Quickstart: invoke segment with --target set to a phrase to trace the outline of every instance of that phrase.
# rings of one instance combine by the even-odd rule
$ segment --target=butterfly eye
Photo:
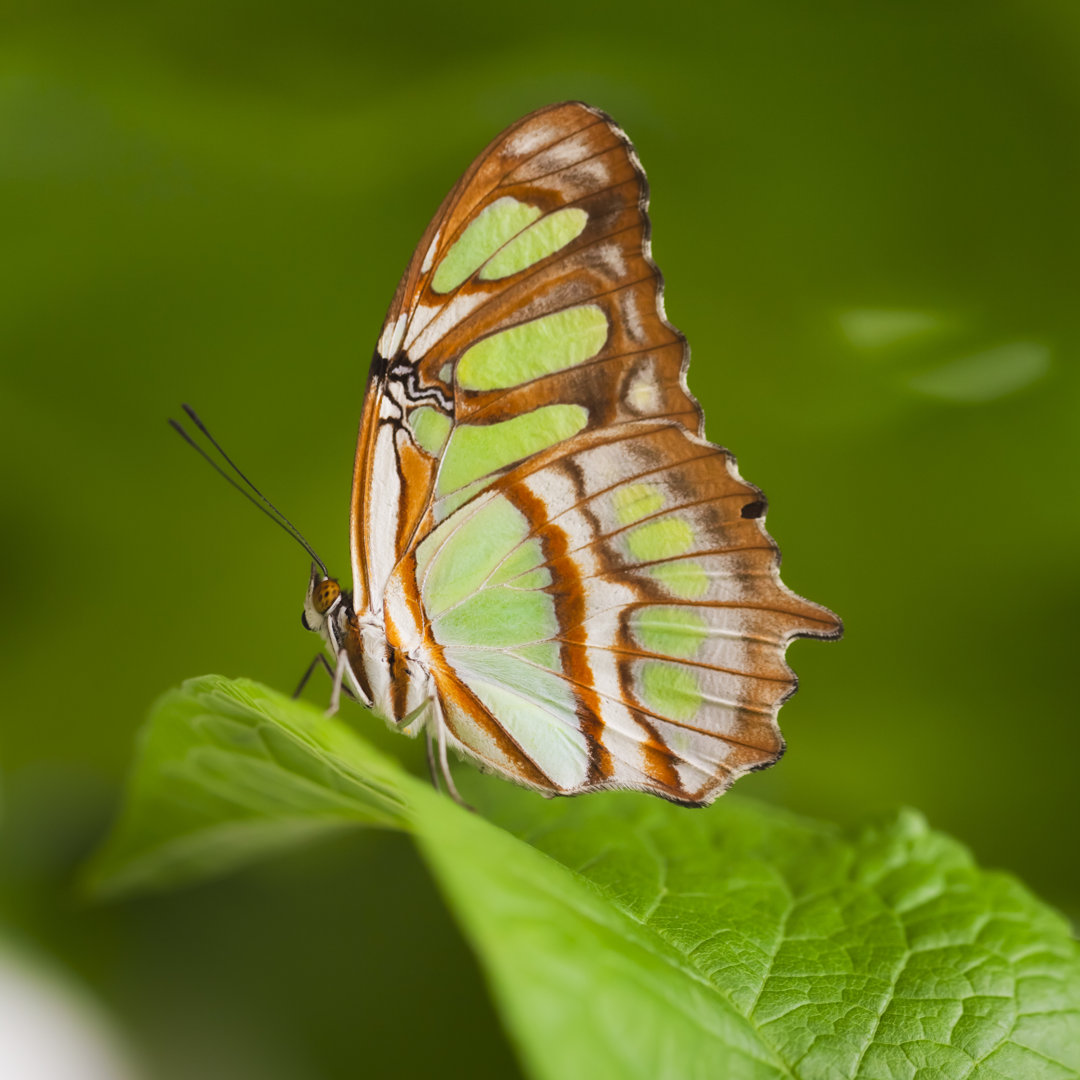
[[[312,593],[312,602],[318,614],[325,614],[334,604],[340,596],[340,587],[335,580],[327,578],[317,584]]]

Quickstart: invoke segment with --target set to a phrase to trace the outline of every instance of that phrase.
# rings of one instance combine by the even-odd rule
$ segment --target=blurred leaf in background
[[[634,139],[653,185],[654,253],[667,278],[667,312],[692,342],[691,386],[705,407],[710,437],[736,451],[743,474],[766,490],[790,586],[841,613],[848,632],[840,645],[798,644],[790,654],[803,686],[781,715],[790,752],[778,768],[746,780],[744,793],[843,824],[908,803],[971,847],[982,864],[1009,867],[1074,918],[1080,910],[1080,867],[1064,854],[1076,825],[1075,766],[1080,746],[1073,687],[1080,500],[1076,499],[1080,115],[1080,13],[1070,0],[745,2],[582,5],[557,15],[521,5],[370,7],[343,3],[69,4],[9,4],[0,38],[0,163],[7,254],[0,268],[0,467],[5,686],[0,914],[9,931],[95,993],[160,1077],[353,1077],[360,1045],[370,1072],[405,1076],[440,1068],[446,1044],[470,1047],[474,1075],[513,1075],[515,1066],[477,969],[415,854],[395,833],[336,834],[272,863],[176,895],[91,908],[72,898],[71,873],[106,827],[139,721],[162,689],[197,671],[223,670],[289,689],[311,657],[298,621],[308,561],[202,467],[164,425],[181,401],[192,401],[238,460],[338,569],[347,566],[346,518],[353,446],[368,358],[398,276],[432,212],[476,152],[506,123],[545,102],[579,97],[610,111]],[[416,744],[364,728],[387,751],[419,768]]]

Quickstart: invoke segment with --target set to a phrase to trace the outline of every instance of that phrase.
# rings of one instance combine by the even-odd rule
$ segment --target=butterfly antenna
[[[185,404],[181,406],[190,419],[247,487],[242,485],[207,452],[178,421],[170,418],[168,422],[173,429],[194,449],[229,483],[262,512],[282,528],[301,545],[319,567],[325,577],[330,576],[325,564],[300,532],[291,522],[248,478],[223,449],[191,407]]]

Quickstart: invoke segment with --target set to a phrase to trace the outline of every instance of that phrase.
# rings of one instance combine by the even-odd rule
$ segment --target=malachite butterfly
[[[650,255],[647,181],[630,140],[605,114],[579,102],[544,107],[513,124],[483,151],[447,196],[420,242],[393,299],[372,361],[360,425],[351,504],[352,596],[314,566],[303,621],[323,636],[334,658],[337,691],[342,683],[394,727],[437,746],[445,779],[447,746],[484,768],[547,794],[568,795],[613,788],[637,789],[684,804],[708,804],[743,773],[775,763],[784,747],[775,716],[796,685],[784,653],[793,637],[835,638],[842,630],[836,615],[790,592],[779,579],[779,550],[764,529],[765,498],[740,477],[731,453],[704,440],[702,411],[686,386],[688,342],[665,318],[661,276]]]

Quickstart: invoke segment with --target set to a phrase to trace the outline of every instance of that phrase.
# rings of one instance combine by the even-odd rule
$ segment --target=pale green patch
[[[940,333],[952,326],[950,321],[931,311],[895,309],[851,309],[837,314],[837,319],[841,332],[854,347],[867,350],[882,349],[906,341],[911,341]]]
[[[450,385],[452,380],[453,372],[453,364],[447,361],[439,370],[438,377],[443,383]]]
[[[539,207],[529,205],[510,197],[502,197],[481,211],[455,242],[437,267],[431,283],[433,290],[438,293],[445,293],[457,288],[505,244],[538,218],[542,212]]]
[[[692,526],[683,518],[670,516],[646,523],[630,531],[626,537],[627,548],[633,557],[644,562],[674,558],[690,551],[694,543],[694,534]]]
[[[653,514],[663,506],[665,499],[663,491],[657,485],[645,483],[626,484],[614,490],[610,496],[618,522],[622,525],[629,525]]]
[[[952,361],[939,368],[913,377],[910,381],[911,387],[922,393],[947,400],[965,403],[979,403],[997,399],[1024,388],[1042,378],[1050,369],[1050,350],[1045,346],[1032,342],[1021,341],[1005,345]]]
[[[574,366],[596,355],[603,347],[608,335],[608,324],[604,312],[597,305],[584,305],[561,311],[523,323],[486,338],[467,350],[457,365],[457,385],[468,390],[486,390],[516,386],[542,376]]]
[[[670,592],[679,598],[691,600],[701,598],[707,590],[709,582],[708,574],[703,566],[698,561],[682,559],[674,562],[659,564],[648,569],[649,575],[659,582]]]
[[[502,649],[524,642],[540,641],[553,637],[558,629],[553,597],[544,592],[515,589],[507,585],[482,588],[432,623],[432,631],[437,641],[444,645],[479,646]]]
[[[528,697],[551,712],[560,715],[569,726],[577,728],[576,712],[577,704],[572,688],[559,674],[551,670],[539,670],[511,650],[467,649],[451,647],[446,652],[447,658],[459,672],[467,671],[485,681],[498,684],[511,691]],[[542,642],[532,646],[522,646],[523,650],[533,647],[550,647],[551,642]]]
[[[582,406],[574,404],[558,404],[545,406],[509,420],[489,425],[460,425],[454,430],[447,447],[439,474],[437,489],[438,494],[444,494],[571,437],[583,429],[588,421],[588,413]]]
[[[694,671],[687,667],[651,659],[641,665],[640,682],[643,699],[649,708],[662,715],[678,721],[688,721],[700,710],[703,698]]]
[[[631,626],[636,639],[646,650],[660,654],[689,659],[697,656],[709,633],[707,620],[696,609],[671,606],[650,606],[640,608],[632,615]]]
[[[427,406],[421,406],[409,412],[408,421],[417,444],[431,456],[437,456],[443,448],[449,435],[452,424],[451,419],[444,413],[437,409]]]
[[[542,589],[552,584],[553,579],[551,571],[548,567],[539,567],[507,582],[511,587],[519,589]]]
[[[454,526],[454,521],[450,518],[444,520],[421,541],[416,550],[417,566],[417,580],[421,581],[426,573],[431,560],[438,551],[441,544]]]
[[[528,664],[512,654],[481,649],[452,649],[446,649],[446,657],[464,681],[537,765],[560,786],[571,788],[579,786],[586,780],[589,758],[587,742],[578,725],[575,700],[570,686],[557,674]]]
[[[522,584],[523,578],[529,571],[537,572],[534,568],[540,568],[540,572],[548,575],[543,585],[550,584],[550,573],[540,565],[544,560],[540,539],[534,537],[514,550],[492,576],[490,583],[494,585],[509,582],[516,587],[533,587]]]
[[[560,644],[556,641],[546,641],[523,646],[512,651],[513,654],[529,662],[556,672],[561,672],[562,666],[560,655]]]
[[[504,559],[528,534],[528,519],[505,498],[497,497],[489,500],[486,504],[457,523],[450,519],[420,545],[418,553],[418,570],[423,571],[421,595],[429,615],[433,618],[477,591]],[[439,545],[436,555],[430,555],[434,548],[423,550],[433,541]]]
[[[573,712],[556,715],[533,698],[533,687],[527,684],[520,689],[487,682],[465,675],[469,687],[531,759],[560,787],[574,789],[586,781],[589,757],[588,747],[584,736],[576,726]],[[545,673],[522,665],[525,670],[539,676]]]
[[[577,207],[563,209],[548,215],[526,229],[495,254],[483,268],[479,276],[483,280],[494,280],[510,276],[546,258],[579,236],[587,223],[588,213]]]
[[[489,486],[491,482],[490,478],[483,478],[436,499],[433,505],[436,519],[440,521],[447,518],[462,506]]]

